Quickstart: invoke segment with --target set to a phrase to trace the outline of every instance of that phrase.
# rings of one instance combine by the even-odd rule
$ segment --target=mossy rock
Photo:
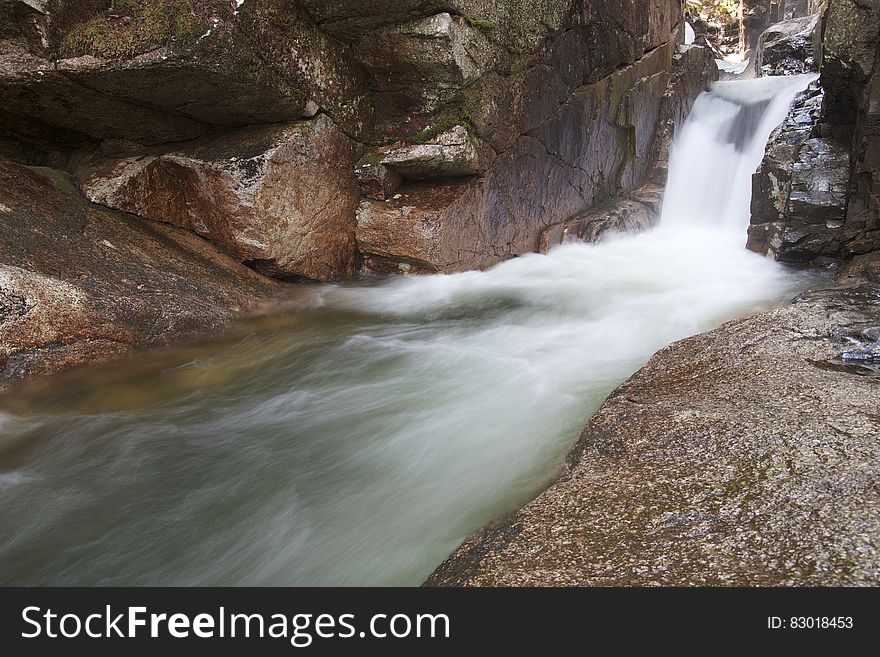
[[[416,134],[407,138],[406,141],[412,144],[424,144],[428,143],[439,135],[449,130],[458,125],[464,126],[469,131],[475,131],[475,122],[467,109],[462,106],[457,106],[446,109],[437,120],[423,130]]]
[[[186,46],[194,44],[207,30],[211,17],[228,18],[232,15],[231,4],[225,0],[113,0],[104,11],[72,27],[62,38],[60,46],[60,56],[67,57],[90,55],[105,59],[122,59],[135,56],[158,47],[174,45]]]

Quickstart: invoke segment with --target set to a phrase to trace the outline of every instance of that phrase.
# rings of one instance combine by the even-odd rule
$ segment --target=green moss
[[[456,106],[447,109],[435,122],[417,134],[407,138],[408,142],[414,144],[424,144],[429,142],[440,134],[458,125],[462,125],[470,131],[475,129],[475,122],[467,110],[461,106]]]
[[[131,57],[158,47],[175,44],[184,45],[194,44],[207,29],[209,20],[212,16],[227,17],[231,14],[231,5],[225,0],[112,0],[108,5],[108,9],[73,27],[62,38],[60,52],[61,57],[91,55],[106,59],[118,59]]]
[[[497,28],[497,24],[492,21],[484,19],[477,18],[467,15],[463,15],[463,18],[473,27],[486,30],[493,30]]]
[[[376,165],[380,164],[384,156],[382,152],[378,151],[373,151],[366,154],[357,162],[356,167],[371,165]]]

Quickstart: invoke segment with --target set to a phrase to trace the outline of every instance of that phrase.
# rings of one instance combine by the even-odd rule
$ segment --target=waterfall
[[[721,85],[700,98],[673,151],[669,186],[660,227],[638,235],[616,235],[598,244],[570,244],[544,255],[524,255],[485,272],[395,279],[372,285],[305,287],[302,308],[209,344],[151,353],[107,369],[72,373],[0,399],[0,584],[254,584],[417,585],[471,532],[528,501],[549,482],[588,419],[605,397],[661,347],[737,316],[784,303],[805,286],[806,278],[744,249],[749,197],[748,182],[772,126],[780,121],[802,79]]]
[[[749,219],[752,175],[762,160],[766,143],[773,129],[783,121],[795,97],[816,79],[817,74],[785,77],[770,77],[715,83],[711,92],[702,94],[696,101],[690,116],[677,140],[670,157],[670,174],[665,195],[661,225],[700,227],[735,233],[743,240]]]

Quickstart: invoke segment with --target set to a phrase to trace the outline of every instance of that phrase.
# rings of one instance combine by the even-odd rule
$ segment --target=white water
[[[743,248],[748,214],[747,177],[759,162],[767,134],[782,117],[801,81],[769,82],[780,93],[754,125],[755,139],[737,146],[727,142],[740,103],[757,96],[758,86],[726,87],[721,94],[702,96],[673,153],[670,185],[660,228],[635,236],[617,236],[597,245],[566,245],[545,256],[529,254],[484,272],[398,279],[370,287],[324,287],[309,302],[320,307],[237,341],[143,358],[138,364],[7,398],[0,422],[0,583],[112,584],[418,584],[470,532],[530,499],[547,481],[601,399],[664,345],[742,314],[786,301],[806,280]]]

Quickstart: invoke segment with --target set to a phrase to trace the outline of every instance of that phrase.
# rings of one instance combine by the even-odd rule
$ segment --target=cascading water
[[[303,310],[252,326],[250,332],[199,347],[141,355],[136,361],[37,383],[0,398],[0,584],[418,584],[471,531],[528,500],[552,477],[554,469],[603,398],[660,347],[730,318],[786,301],[806,280],[742,248],[748,215],[748,177],[760,158],[765,139],[807,78],[726,85],[700,98],[673,154],[670,183],[660,227],[638,236],[616,236],[598,245],[566,245],[546,256],[528,255],[483,272],[392,280],[376,286],[306,288]]]

